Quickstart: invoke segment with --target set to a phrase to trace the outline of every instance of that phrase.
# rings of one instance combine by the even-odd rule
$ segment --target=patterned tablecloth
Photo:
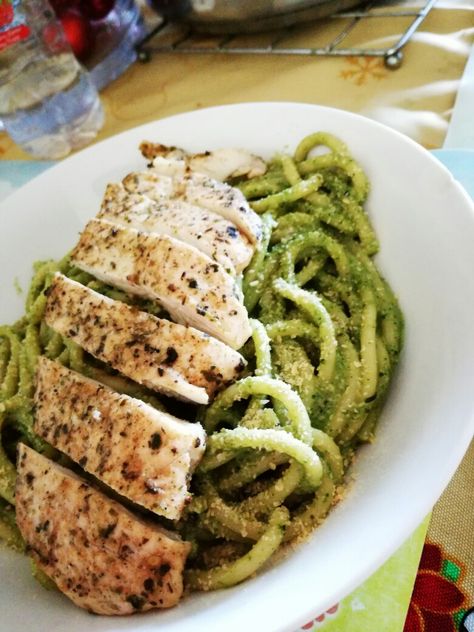
[[[304,102],[337,107],[366,115],[397,129],[429,148],[442,147],[459,83],[474,36],[474,6],[472,0],[439,0],[405,49],[404,63],[397,71],[386,69],[382,59],[361,57],[333,58],[246,56],[202,56],[155,55],[148,64],[135,64],[101,93],[106,112],[106,123],[97,141],[134,126],[180,112],[210,106],[238,102],[280,100]],[[351,32],[347,46],[385,46],[395,41],[413,19],[408,17],[392,19],[378,18],[363,22]],[[336,25],[325,22],[304,29],[302,34],[294,37],[294,45],[326,42],[342,27],[338,20]],[[0,134],[0,158],[28,158],[5,135]],[[396,4],[410,6],[424,4],[421,0],[412,0]]]
[[[456,128],[447,132],[456,96],[474,38],[474,0],[440,0],[406,48],[403,65],[396,71],[388,70],[380,59],[359,57],[315,59],[311,58],[226,56],[156,56],[146,65],[136,64],[101,93],[106,115],[106,123],[97,141],[139,124],[187,110],[234,102],[279,100],[308,102],[337,107],[363,114],[399,130],[430,149],[441,148],[447,135],[447,146],[474,148],[473,106],[469,108],[469,97],[474,93],[474,58],[471,62],[472,78],[464,93],[464,108],[455,108]],[[474,632],[474,585],[474,443],[433,512],[394,556],[363,585],[328,611],[303,624],[302,629],[332,632]],[[42,163],[9,162],[28,158],[4,134],[0,135],[0,183],[0,198],[49,165]],[[392,20],[381,18],[352,31],[350,45],[386,46],[406,28],[407,18]],[[444,151],[438,156],[468,188],[474,188],[474,152]],[[313,38],[329,37],[331,26],[324,22],[296,36],[306,43]]]

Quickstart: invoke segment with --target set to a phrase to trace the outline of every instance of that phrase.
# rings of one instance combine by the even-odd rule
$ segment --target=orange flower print
[[[355,85],[360,86],[365,85],[370,79],[374,79],[378,80],[386,78],[389,71],[385,68],[383,58],[366,56],[358,57],[346,57],[346,62],[348,68],[340,72],[340,77],[347,80],[352,81]]]

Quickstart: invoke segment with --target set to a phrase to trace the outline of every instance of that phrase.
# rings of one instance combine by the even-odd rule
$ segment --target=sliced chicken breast
[[[166,608],[176,605],[183,593],[183,568],[191,546],[176,535],[136,516],[91,486],[72,472],[49,460],[23,444],[18,445],[18,475],[16,487],[16,514],[18,526],[27,544],[27,551],[38,565],[75,604],[96,614],[121,615],[158,608]]]
[[[155,409],[141,401],[115,392],[107,387],[42,356],[37,363],[34,431],[50,443],[118,493],[156,513],[172,520],[177,520],[190,496],[187,487],[194,469],[204,454],[206,436],[201,424],[187,422]]]
[[[165,175],[161,175],[148,169],[147,171],[133,172],[123,178],[122,183],[125,189],[130,193],[134,194],[139,193],[159,203],[169,199],[185,199],[184,191],[184,187],[175,182],[172,177]]]
[[[239,231],[235,225],[217,214],[179,199],[175,200],[165,199],[156,201],[139,193],[129,193],[122,184],[108,184],[102,203],[101,209],[97,217],[120,225],[152,233],[168,235],[191,245],[221,264],[229,274],[240,273],[249,263],[253,254],[253,248],[248,239]]]
[[[240,190],[225,183],[201,174],[192,173],[183,178],[186,192],[186,198],[189,202],[210,210],[235,223],[247,236],[253,243],[257,243],[261,238],[262,226],[260,217],[252,210],[243,194]]]
[[[190,155],[184,149],[174,146],[170,146],[145,140],[140,143],[139,149],[142,154],[148,161],[152,161],[156,157],[162,155],[166,155],[166,157],[181,160],[185,159]]]
[[[247,311],[244,305],[241,293],[232,277],[220,265],[192,246],[165,235],[147,234],[132,228],[120,227],[107,221],[94,219],[87,224],[76,247],[72,252],[71,259],[75,265],[105,282],[120,288],[132,294],[158,301],[170,314],[174,320],[194,327],[219,339],[234,348],[240,348],[249,337],[251,332]]]
[[[238,377],[245,364],[241,355],[226,345],[194,329],[162,319],[104,296],[58,273],[49,289],[44,321],[57,332],[73,340],[89,353],[133,380],[159,392],[200,404],[207,404],[218,390]]]
[[[232,222],[254,244],[260,240],[262,231],[261,219],[251,208],[244,196],[239,189],[199,173],[194,173],[187,169],[184,161],[169,160],[164,158],[158,157],[148,171],[131,173],[123,179],[123,184],[128,191],[141,193],[156,200],[167,198],[175,199],[180,198],[190,203],[211,211]]]
[[[153,171],[161,175],[170,177],[177,180],[184,178],[186,175],[190,175],[192,172],[185,159],[168,158],[163,156],[158,156],[147,166]]]
[[[158,157],[174,160],[182,160],[193,171],[204,174],[221,181],[234,177],[246,176],[250,178],[265,174],[267,168],[265,162],[259,157],[243,149],[231,148],[223,148],[196,154],[188,154],[185,150],[175,147],[171,147],[158,143],[143,141],[140,145],[140,149],[145,158],[152,161]]]

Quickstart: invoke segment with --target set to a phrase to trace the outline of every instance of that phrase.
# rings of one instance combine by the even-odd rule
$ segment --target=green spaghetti
[[[404,323],[395,297],[371,259],[379,247],[364,207],[370,186],[363,171],[340,140],[322,132],[303,138],[293,156],[279,155],[269,162],[266,175],[231,183],[241,189],[255,211],[262,214],[263,236],[242,281],[245,303],[251,317],[252,336],[241,351],[249,362],[246,375],[220,393],[208,408],[187,410],[187,419],[201,421],[208,434],[207,452],[192,480],[193,499],[179,522],[172,526],[194,544],[185,575],[190,589],[207,590],[233,585],[255,573],[282,545],[308,535],[341,496],[341,484],[358,444],[373,440],[375,428],[401,349]],[[33,398],[35,369],[38,356],[42,354],[92,378],[161,409],[168,407],[148,390],[120,376],[85,353],[80,347],[51,330],[43,320],[47,289],[56,271],[111,297],[159,315],[157,304],[133,298],[73,267],[67,257],[59,262],[48,261],[37,264],[27,297],[25,316],[12,326],[0,326],[0,537],[20,551],[24,546],[15,522],[15,450],[19,441],[71,466],[69,461],[33,433]]]

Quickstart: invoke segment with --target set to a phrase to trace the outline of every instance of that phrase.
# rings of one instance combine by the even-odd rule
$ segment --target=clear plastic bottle
[[[94,138],[103,125],[104,115],[98,95],[89,75],[74,57],[60,24],[47,0],[0,0],[0,119],[10,137],[28,153],[38,158],[59,159],[71,151],[87,144]]]

